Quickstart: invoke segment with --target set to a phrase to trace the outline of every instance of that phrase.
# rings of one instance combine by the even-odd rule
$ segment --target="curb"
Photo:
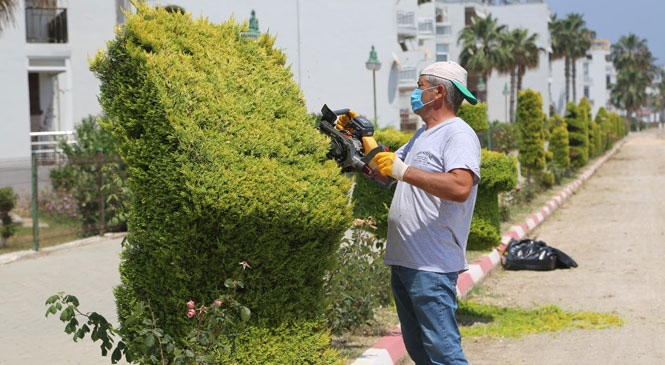
[[[594,174],[596,170],[620,149],[625,142],[624,138],[590,167],[577,179],[569,184],[559,193],[551,199],[536,213],[528,217],[522,224],[513,226],[507,231],[502,234],[500,244],[488,254],[483,255],[480,259],[469,265],[469,269],[458,276],[457,286],[458,298],[464,298],[476,284],[480,283],[501,261],[501,257],[511,240],[520,240],[539,225],[563,204],[566,199],[575,193],[580,186]],[[401,337],[401,329],[397,327],[377,342],[350,365],[393,365],[398,363],[407,353]]]
[[[62,244],[42,248],[37,251],[33,250],[29,250],[17,251],[0,255],[0,265],[10,263],[21,259],[40,256],[49,254],[53,252],[74,247],[77,247],[93,243],[99,242],[105,239],[122,237],[126,235],[126,233],[122,232],[120,233],[107,233],[102,236],[93,236]]]

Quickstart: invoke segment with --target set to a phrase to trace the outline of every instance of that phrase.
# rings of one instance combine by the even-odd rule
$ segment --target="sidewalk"
[[[80,309],[85,312],[98,312],[112,322],[117,321],[113,291],[113,287],[120,283],[118,268],[121,248],[122,236],[110,235],[103,237],[93,237],[37,251],[26,251],[0,255],[0,290],[2,290],[0,318],[0,364],[15,365],[56,364],[107,365],[111,363],[110,357],[102,357],[98,343],[93,343],[88,336],[78,343],[74,343],[71,336],[64,333],[64,323],[56,316],[45,317],[46,307],[44,303],[48,297],[61,291],[77,296],[80,302]]]

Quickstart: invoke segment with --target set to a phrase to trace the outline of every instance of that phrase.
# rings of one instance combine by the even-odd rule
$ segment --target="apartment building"
[[[113,37],[113,30],[116,23],[122,20],[120,9],[124,4],[120,1],[54,0],[25,0],[16,2],[15,24],[6,27],[0,35],[0,101],[2,108],[0,115],[0,159],[5,163],[24,160],[30,157],[32,141],[37,147],[42,137],[34,137],[31,142],[30,132],[62,131],[72,130],[76,122],[91,114],[97,114],[101,111],[97,99],[98,81],[89,70],[88,60]]]

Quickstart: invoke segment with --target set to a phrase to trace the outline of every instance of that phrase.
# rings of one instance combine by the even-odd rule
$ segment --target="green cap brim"
[[[473,105],[476,105],[478,102],[476,98],[465,86],[458,82],[453,80],[451,80],[452,82],[463,95],[468,102]]]

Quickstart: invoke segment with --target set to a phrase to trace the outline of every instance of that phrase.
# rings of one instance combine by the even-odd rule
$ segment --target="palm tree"
[[[515,121],[516,99],[517,92],[522,89],[522,82],[525,74],[528,69],[538,68],[539,62],[539,53],[545,49],[537,46],[536,41],[538,34],[530,34],[527,29],[518,28],[503,34],[502,39],[502,46],[508,49],[509,59],[507,63],[506,68],[511,77],[510,110],[510,121]]]
[[[462,45],[462,49],[459,60],[461,65],[471,74],[482,77],[486,82],[493,70],[497,70],[504,65],[508,57],[508,51],[502,46],[500,41],[501,35],[506,29],[506,25],[498,25],[498,20],[493,18],[491,14],[485,18],[475,17],[472,25],[466,27],[460,32],[457,43]],[[480,98],[486,101],[486,90]]]
[[[0,34],[6,26],[14,23],[14,16],[13,12],[16,7],[16,4],[14,0],[0,0]]]
[[[626,115],[629,121],[634,112],[640,108],[646,102],[647,98],[646,88],[650,85],[651,81],[647,74],[632,68],[627,68],[618,72],[616,85],[611,89],[611,99],[613,104],[618,107],[626,110]]]
[[[565,89],[566,103],[570,102],[570,91],[572,85],[572,90],[573,102],[576,102],[576,86],[575,82],[576,74],[576,60],[585,56],[591,45],[591,41],[595,37],[595,33],[586,28],[583,15],[575,13],[569,13],[565,19],[557,19],[555,15],[553,16],[549,26],[552,39],[552,60],[564,58],[564,73],[566,85]]]
[[[630,67],[634,67],[638,69],[646,70],[653,64],[653,58],[647,46],[645,39],[641,39],[633,33],[630,33],[626,36],[622,36],[617,43],[611,45],[611,53],[612,59],[615,69],[620,70]]]
[[[653,64],[654,58],[647,46],[646,40],[638,38],[635,34],[630,33],[629,35],[621,37],[618,42],[611,46],[611,53],[614,66],[617,71],[617,82],[612,88],[611,92],[612,102],[617,106],[626,110],[628,120],[632,117],[634,112],[644,105],[647,99],[647,95],[646,88],[650,86],[653,80],[656,75],[657,69]]]
[[[586,28],[586,24],[581,14],[572,13],[568,15],[565,22],[572,38],[570,39],[569,50],[570,50],[569,55],[571,59],[571,69],[572,93],[573,101],[577,103],[576,94],[576,61],[581,58],[585,57],[587,52],[591,48],[592,41],[595,37],[595,32],[592,31]]]
[[[551,44],[552,50],[551,57],[551,61],[563,58],[564,62],[565,97],[567,105],[569,101],[570,64],[568,54],[568,37],[566,33],[565,20],[563,19],[557,19],[557,15],[554,13],[549,24],[549,29],[551,36]]]

